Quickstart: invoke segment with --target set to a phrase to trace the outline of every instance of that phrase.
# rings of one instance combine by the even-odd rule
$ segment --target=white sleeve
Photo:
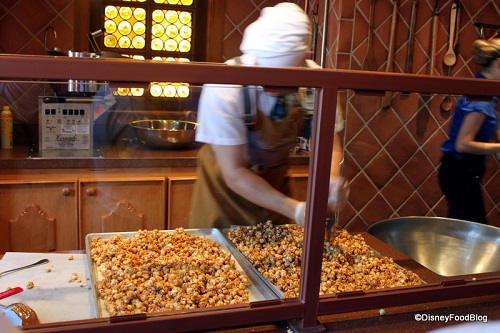
[[[225,85],[207,84],[203,86],[199,101],[197,119],[198,125],[196,133],[196,141],[205,143],[221,145],[235,145],[246,144],[247,140],[246,133],[246,128],[243,120],[244,106],[243,90],[241,85]]]

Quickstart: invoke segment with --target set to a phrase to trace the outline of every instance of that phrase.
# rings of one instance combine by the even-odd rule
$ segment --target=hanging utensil
[[[415,38],[416,21],[418,2],[417,0],[414,0],[412,4],[411,14],[410,21],[410,25],[408,41],[408,46],[407,50],[406,63],[405,72],[407,73],[411,73],[412,71],[413,53]]]
[[[455,28],[454,47],[454,52],[456,56],[458,56],[460,52],[460,46],[458,43],[458,38],[460,29],[460,25],[461,7],[460,0],[456,0],[455,3],[457,4],[456,17]]]
[[[452,97],[448,95],[446,95],[442,100],[440,106],[441,110],[447,112],[449,112],[453,107],[454,103]]]
[[[395,36],[397,20],[398,10],[398,1],[396,0],[393,3],[393,8],[391,22],[390,38],[389,43],[388,58],[387,63],[386,72],[393,72],[393,63],[395,43]],[[392,91],[386,91],[384,96],[382,97],[381,104],[381,108],[386,108],[390,107],[392,99],[393,93]]]
[[[444,59],[443,61],[445,65],[449,67],[453,66],[456,62],[456,55],[454,51],[454,46],[455,28],[456,24],[457,4],[453,3],[451,8],[450,19],[449,42],[449,46],[447,51],[445,54]]]
[[[319,25],[318,24],[318,7],[319,5],[317,4],[316,8],[317,9],[312,11],[313,19],[313,28],[311,46],[311,59],[315,61],[316,61],[317,49],[317,41]]]
[[[430,66],[429,75],[434,75],[435,69],[435,61],[437,50],[437,34],[439,21],[438,4],[438,0],[436,0],[435,3],[433,14],[432,26],[431,53],[431,61]]]
[[[377,68],[373,47],[374,20],[375,0],[371,0],[370,6],[369,23],[368,43],[367,47],[367,51],[362,66],[362,70],[369,71],[375,71]]]

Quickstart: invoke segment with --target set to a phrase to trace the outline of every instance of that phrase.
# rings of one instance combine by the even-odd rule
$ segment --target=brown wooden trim
[[[90,31],[90,1],[86,0],[74,0],[74,46],[73,50],[78,52],[89,51],[89,44],[87,36]]]
[[[225,14],[226,0],[207,0],[207,13],[206,36],[207,43],[206,44],[206,62],[223,62],[223,44],[224,32]]]

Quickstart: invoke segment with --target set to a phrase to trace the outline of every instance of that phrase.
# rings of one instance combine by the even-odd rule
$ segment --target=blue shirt
[[[455,109],[449,134],[449,139],[444,142],[441,147],[441,152],[446,153],[457,153],[455,145],[460,128],[466,116],[472,112],[478,112],[484,114],[486,118],[482,126],[476,136],[474,141],[483,142],[490,142],[497,130],[499,121],[495,110],[498,98],[494,97],[491,101],[470,101],[465,97],[460,97],[460,98]],[[485,78],[483,75],[479,74],[475,78]]]

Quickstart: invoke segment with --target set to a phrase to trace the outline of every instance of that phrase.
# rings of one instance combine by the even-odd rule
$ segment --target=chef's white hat
[[[273,67],[287,67],[300,65],[304,60],[306,56],[306,52],[309,48],[311,32],[310,23],[309,19],[305,12],[297,5],[292,3],[280,3],[273,7],[267,7],[262,10],[259,18],[245,29],[240,49],[244,54],[254,56],[258,65]]]

